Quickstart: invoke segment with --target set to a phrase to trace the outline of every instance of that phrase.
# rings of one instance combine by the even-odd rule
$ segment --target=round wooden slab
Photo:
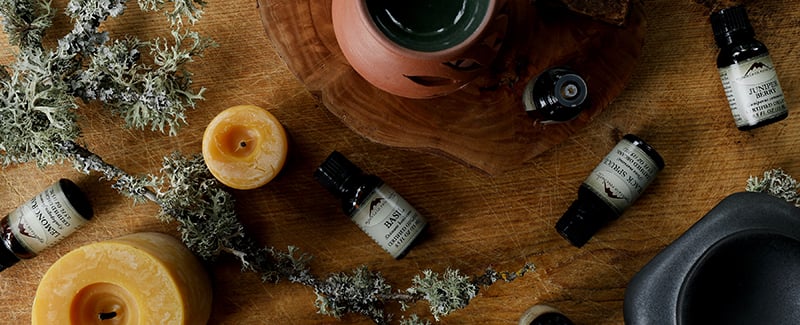
[[[490,71],[463,89],[450,95],[432,99],[411,99],[395,96],[375,88],[356,73],[348,64],[337,44],[331,21],[331,0],[257,0],[264,26],[276,50],[291,70],[322,103],[347,126],[359,134],[373,141],[391,146],[427,151],[443,155],[492,174],[513,169],[564,140],[585,125],[623,91],[633,72],[644,42],[645,24],[644,12],[640,1],[633,1],[626,27],[617,27],[562,10],[539,8],[527,0],[509,1],[510,27],[504,44]],[[591,108],[569,123],[542,125],[526,115],[522,102],[522,92],[527,82],[546,69],[556,65],[568,65],[584,77],[589,88]]]

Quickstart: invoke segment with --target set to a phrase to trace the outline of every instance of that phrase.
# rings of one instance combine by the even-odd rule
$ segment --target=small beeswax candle
[[[265,109],[251,105],[242,105],[229,108],[221,112],[210,122],[205,131],[203,138],[202,150],[205,162],[214,177],[227,186],[237,189],[252,189],[262,186],[274,178],[282,168],[285,162],[288,150],[288,142],[285,130],[276,118]]]
[[[120,325],[143,324],[205,324],[210,316],[212,293],[209,277],[200,262],[179,240],[169,235],[157,233],[137,233],[111,240],[87,245],[68,253],[51,266],[40,283],[35,296],[32,311],[32,324],[111,324]]]

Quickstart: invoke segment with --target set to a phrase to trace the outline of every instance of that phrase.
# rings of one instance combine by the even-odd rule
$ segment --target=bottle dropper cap
[[[0,271],[2,271],[9,267],[13,266],[15,264],[21,260],[7,247],[6,247],[5,243],[0,242]]]
[[[566,67],[554,67],[543,72],[527,84],[523,94],[523,103],[527,113],[540,118],[542,123],[556,123],[569,121],[577,117],[588,105],[588,88],[584,79],[574,71]]]
[[[558,233],[576,247],[582,247],[595,234],[605,225],[617,217],[610,211],[606,211],[608,208],[580,199],[573,202],[568,209],[557,222],[555,227]]]
[[[317,169],[314,173],[314,177],[322,186],[335,195],[341,195],[344,191],[343,185],[353,176],[361,174],[362,170],[337,151],[333,151]]]
[[[746,10],[743,6],[735,6],[719,10],[711,14],[710,19],[716,44],[721,47],[730,44],[733,37],[745,37],[750,38],[755,36],[754,31],[752,26],[749,21]]]

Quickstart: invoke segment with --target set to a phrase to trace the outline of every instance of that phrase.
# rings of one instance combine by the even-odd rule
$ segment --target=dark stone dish
[[[780,199],[761,193],[737,193],[726,198],[681,236],[656,256],[636,274],[627,287],[624,303],[625,324],[797,324],[800,320],[800,209]]]

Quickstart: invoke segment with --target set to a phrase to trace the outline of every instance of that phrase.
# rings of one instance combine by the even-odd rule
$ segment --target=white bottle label
[[[783,92],[778,80],[776,72],[771,58],[767,53],[752,59],[719,69],[721,80],[737,127],[751,126],[763,121],[785,114],[787,110]]]
[[[56,243],[73,232],[87,222],[73,207],[62,190],[59,183],[56,183],[9,214],[8,221],[12,233],[18,241],[30,251],[37,254],[46,248]]]
[[[392,189],[385,184],[375,190],[352,215],[352,220],[377,243],[392,256],[397,258],[410,246],[413,241],[421,232],[426,224],[425,219],[404,199]]]
[[[592,172],[584,182],[598,197],[602,198],[612,206],[620,214],[637,199],[648,185],[652,182],[659,170],[658,165],[647,153],[626,139],[623,139],[603,160]]]

